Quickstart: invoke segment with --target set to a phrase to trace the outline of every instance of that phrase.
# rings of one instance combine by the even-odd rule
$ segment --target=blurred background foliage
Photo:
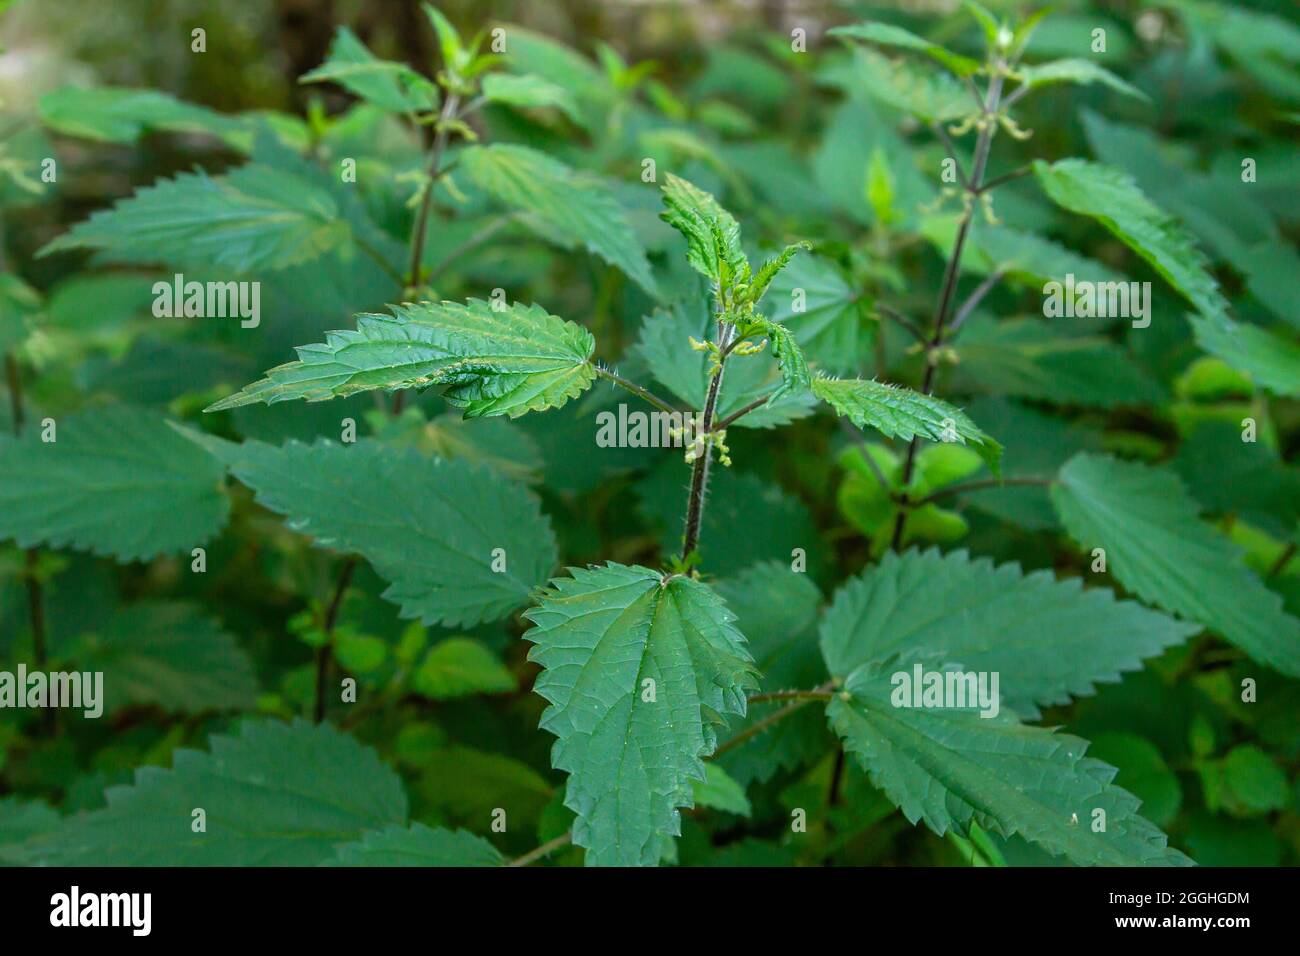
[[[263,278],[262,329],[152,318],[148,282],[107,255],[35,257],[35,251],[93,211],[162,177],[198,166],[214,173],[242,161],[246,143],[193,131],[138,131],[85,138],[40,122],[41,99],[64,85],[151,88],[230,116],[280,111],[285,139],[359,160],[366,212],[394,242],[404,242],[422,143],[407,128],[334,87],[295,82],[324,60],[337,26],[349,25],[374,53],[433,75],[437,46],[416,3],[403,0],[61,0],[13,4],[0,21],[0,119],[4,266],[40,295],[29,307],[10,289],[2,306],[33,318],[21,355],[31,419],[124,402],[195,420],[204,405],[395,295],[389,278],[364,259],[315,262]],[[590,83],[576,117],[488,108],[476,122],[489,141],[527,142],[600,177],[618,194],[665,290],[693,289],[639,170],[646,155],[718,194],[764,246],[810,237],[817,256],[799,258],[772,302],[798,284],[811,292],[798,332],[809,357],[825,369],[917,383],[922,363],[875,305],[928,317],[942,273],[942,226],[932,214],[943,147],[916,122],[880,104],[861,86],[846,48],[822,36],[828,26],[872,18],[907,25],[967,53],[978,50],[977,28],[946,0],[888,3],[445,2],[438,5],[468,36],[487,24],[513,23],[578,50],[582,59],[557,63]],[[1124,168],[1198,237],[1241,318],[1283,330],[1300,324],[1296,239],[1300,232],[1300,37],[1293,0],[1222,4],[1060,1],[1032,40],[1035,56],[1082,55],[1098,25],[1108,32],[1103,62],[1152,97],[1150,107],[1096,87],[1056,87],[1020,106],[1029,141],[997,140],[990,176],[1038,157],[1091,156]],[[0,712],[0,832],[0,848],[49,823],[38,804],[66,814],[103,805],[103,790],[252,711],[285,716],[310,712],[320,613],[333,587],[338,558],[310,545],[231,482],[232,523],[208,548],[208,574],[190,575],[184,555],[124,565],[72,551],[40,553],[52,661],[86,661],[120,634],[229,634],[222,689],[173,701],[146,689],[97,722]],[[1245,547],[1250,563],[1300,613],[1300,561],[1295,561],[1300,404],[1266,397],[1241,375],[1197,350],[1171,296],[1159,297],[1152,328],[1053,332],[1045,341],[1008,340],[995,319],[1033,316],[1041,306],[1039,274],[1011,275],[972,318],[959,363],[942,371],[938,390],[1006,444],[1008,474],[1046,474],[1082,447],[1175,466],[1209,517]],[[386,585],[362,562],[341,614],[336,657],[379,705],[330,712],[404,775],[415,820],[485,831],[492,807],[512,808],[502,852],[523,852],[569,826],[539,716],[517,618],[466,632],[411,626],[380,595]],[[1300,854],[1300,682],[1267,676],[1257,705],[1239,702],[1239,678],[1262,671],[1212,635],[1201,635],[1087,699],[1044,715],[1090,740],[1175,844],[1202,864],[1296,864]],[[364,433],[440,455],[481,460],[536,487],[556,527],[564,562],[656,562],[677,543],[686,472],[673,452],[595,449],[592,415],[622,399],[602,386],[569,409],[468,429],[431,394],[390,422],[369,394],[339,402],[239,409],[221,427],[230,438],[336,437],[341,417],[355,417]],[[808,418],[780,435],[753,429],[730,435],[735,468],[718,472],[702,541],[723,591],[755,564],[807,547],[811,576],[825,595],[880,554],[882,520],[867,453],[889,468],[895,454],[876,442],[867,451],[824,418]],[[968,848],[912,826],[851,767],[837,770],[834,748],[811,726],[813,759],[772,771],[725,764],[749,789],[749,814],[702,810],[684,817],[681,864],[966,864]],[[433,279],[438,295],[456,300],[497,287],[592,328],[601,355],[630,377],[646,378],[644,320],[659,303],[593,256],[565,254],[510,224]],[[1075,576],[1083,570],[1039,488],[993,489],[914,521],[913,539]],[[1094,224],[1065,218],[1024,180],[999,192],[996,211],[1009,228],[1050,238],[1132,278],[1152,278],[1141,263]],[[436,265],[490,221],[484,199],[456,177],[440,186],[425,263]],[[0,664],[30,658],[23,552],[0,545]],[[941,446],[920,462],[938,485],[983,466]],[[1252,205],[1227,197],[1246,154],[1261,170]],[[23,182],[34,158],[57,157],[58,183]],[[810,840],[789,840],[789,809],[810,806]],[[1242,451],[1237,424],[1247,414],[1261,421],[1261,443]],[[471,694],[448,682],[446,656],[473,671]],[[1000,846],[1010,862],[1043,862],[1023,842]],[[207,53],[190,53],[190,29],[206,28]],[[793,27],[808,31],[808,55],[791,52]],[[184,646],[172,662],[185,681]]]

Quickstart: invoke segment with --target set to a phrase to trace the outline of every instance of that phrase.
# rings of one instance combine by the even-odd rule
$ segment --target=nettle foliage
[[[698,827],[683,840],[683,811],[769,821],[717,853],[722,862],[822,861],[871,828],[922,823],[965,862],[1188,865],[1160,828],[1176,821],[1181,786],[1152,742],[1093,715],[1106,761],[1053,718],[1134,671],[1143,683],[1115,706],[1187,709],[1192,694],[1233,709],[1238,676],[1292,702],[1300,673],[1300,625],[1274,584],[1297,547],[1297,478],[1279,459],[1268,406],[1300,391],[1300,350],[1292,334],[1239,317],[1211,270],[1246,246],[1207,212],[1190,228],[1178,220],[1196,201],[1138,170],[1152,147],[1134,127],[1108,138],[1099,114],[1083,116],[1103,161],[1035,158],[998,175],[995,145],[1031,136],[1013,109],[1043,88],[1078,84],[1145,105],[1149,96],[1086,52],[1052,60],[1034,47],[1041,16],[1011,22],[967,3],[979,43],[949,48],[899,26],[870,22],[832,29],[820,82],[844,92],[814,162],[825,182],[809,183],[795,154],[726,144],[746,117],[720,101],[695,118],[669,88],[602,45],[598,64],[522,28],[487,29],[469,41],[428,5],[441,63],[432,76],[375,55],[346,27],[304,83],[340,86],[358,101],[341,116],[223,115],[148,90],[59,90],[40,100],[48,130],[99,143],[133,143],[147,132],[205,133],[241,159],[226,170],[166,177],[78,223],[39,253],[91,250],[100,270],[48,299],[10,273],[0,289],[0,343],[9,353],[12,437],[0,438],[0,535],[14,543],[30,599],[70,601],[63,548],[129,564],[174,555],[220,577],[227,600],[265,575],[302,609],[265,637],[307,643],[314,658],[273,689],[232,630],[267,607],[214,618],[195,597],[141,599],[90,622],[31,619],[29,661],[105,670],[110,713],[253,714],[186,750],[180,733],[63,814],[25,797],[0,798],[0,862],[69,864],[493,865],[533,863],[572,842],[588,865],[653,865],[702,859]],[[162,264],[204,280],[265,282],[265,325],[204,342],[134,343],[120,369],[87,363],[85,392],[120,400],[43,418],[24,405],[20,362],[70,348],[60,312],[141,308],[127,269]],[[1128,285],[1117,263],[1149,272],[1190,307],[1185,321],[1167,304],[1121,340],[1103,317],[1082,332],[1016,312],[1017,292],[1065,280]],[[1225,717],[1192,728],[1207,809],[1253,820],[1286,802],[1286,778],[1253,743],[1216,755]],[[669,421],[676,448],[648,454],[596,446],[594,422],[623,395]],[[804,504],[770,479],[788,458],[832,496],[833,549]],[[1102,262],[1001,219],[993,197],[1006,189],[1006,215],[1118,240]],[[528,763],[533,743],[492,751],[512,712],[537,718],[559,788]],[[1163,417],[1187,436],[1171,465],[1133,407],[1164,404],[1175,373],[1181,402]],[[932,700],[922,674],[950,687],[992,675],[993,699]],[[544,267],[590,260],[599,290],[586,301]],[[716,197],[753,193],[772,205],[750,234]],[[916,240],[938,251],[943,269],[915,282],[902,271]],[[887,119],[897,116],[936,134],[916,155]],[[1235,422],[1244,407],[1274,445],[1239,441]],[[1254,272],[1250,308],[1289,297]],[[646,313],[634,345],[624,347],[619,311]],[[297,334],[296,359],[254,375]],[[511,694],[507,713],[455,706]],[[935,394],[941,384],[979,399],[966,409]],[[1228,29],[1187,15],[1236,55]],[[1241,479],[1232,489],[1208,477],[1206,462]],[[539,244],[578,255],[538,261]],[[537,302],[509,298],[505,286],[535,290]],[[1259,250],[1278,234],[1263,212]],[[45,730],[13,733],[30,750]]]

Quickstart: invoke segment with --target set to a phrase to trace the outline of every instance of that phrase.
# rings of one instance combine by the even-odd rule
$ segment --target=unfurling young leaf
[[[772,392],[767,401],[768,408],[787,394],[797,394],[805,392],[810,388],[812,380],[806,359],[788,328],[766,320],[760,322],[761,334],[765,335],[771,343],[774,357],[778,360],[782,375],[782,384]]]
[[[318,401],[378,388],[393,389],[445,386],[444,398],[470,418],[503,415],[515,418],[527,412],[559,407],[589,387],[597,375],[589,360],[596,346],[590,333],[537,307],[515,304],[499,309],[484,301],[472,299],[465,304],[424,302],[391,307],[393,316],[366,314],[357,317],[357,330],[328,333],[324,344],[298,347],[299,360],[269,370],[266,378],[207,408],[213,412],[258,402],[272,403],[294,399]]]
[[[727,290],[734,282],[748,279],[748,263],[740,242],[740,227],[735,218],[718,204],[714,197],[685,180],[668,173],[663,188],[665,210],[660,217],[681,233],[687,242],[687,258],[692,267],[711,281],[718,289]]]

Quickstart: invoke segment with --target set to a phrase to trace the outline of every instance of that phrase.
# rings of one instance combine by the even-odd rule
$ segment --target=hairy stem
[[[660,410],[672,414],[682,414],[679,410],[675,409],[672,405],[640,386],[622,377],[610,370],[597,366],[593,366],[597,375],[606,379],[643,399]]]
[[[968,192],[968,204],[959,224],[952,252],[946,267],[940,294],[934,316],[934,330],[930,341],[922,387],[924,394],[932,394],[936,371],[935,352],[943,343],[947,316],[951,306],[960,272],[960,263],[971,224],[976,213],[977,197],[981,189],[993,136],[997,128],[996,114],[999,108],[1004,76],[998,63],[982,104],[983,122],[978,134]],[[905,488],[910,482],[914,471],[919,439],[914,436],[909,444],[901,482]],[[897,551],[902,543],[908,511],[902,508],[896,517],[890,546]]]
[[[808,701],[818,700],[825,701],[831,700],[834,695],[829,689],[816,689],[812,690],[792,690],[762,693],[747,697],[748,704],[795,700]]]
[[[705,445],[699,456],[695,459],[689,492],[687,512],[681,557],[684,563],[697,546],[703,513],[712,450],[708,437],[714,429],[714,420],[726,362],[734,339],[734,326],[720,319],[717,343],[719,347],[718,362],[711,375],[701,422],[701,433],[704,437]]]

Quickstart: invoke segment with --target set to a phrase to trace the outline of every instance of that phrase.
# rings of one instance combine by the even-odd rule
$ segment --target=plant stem
[[[1033,167],[1027,165],[1019,168],[1013,171],[994,178],[980,186],[976,191],[979,195],[993,190],[1002,185],[1023,177],[1032,172]]]
[[[999,268],[988,276],[972,291],[963,304],[959,307],[949,328],[949,335],[953,337],[961,326],[989,293],[1005,275],[1005,271]]]
[[[894,309],[877,303],[876,310],[882,315],[896,322],[903,327],[920,343],[927,344],[928,338],[915,323]]]
[[[570,830],[562,835],[544,843],[533,850],[509,862],[507,867],[524,867],[544,857],[550,853],[567,845],[572,842],[572,834]]]
[[[331,601],[326,611],[323,623],[323,630],[327,639],[316,651],[316,667],[315,698],[313,715],[315,723],[321,723],[324,719],[326,707],[326,689],[331,653],[332,639],[344,596],[350,584],[356,569],[358,559],[354,556],[349,556],[341,567]]]
[[[1011,477],[999,479],[983,479],[964,483],[945,486],[918,500],[909,504],[918,507],[971,491],[1004,486],[1035,486],[1048,487],[1055,483],[1053,478],[1024,476],[1026,477]]]
[[[1288,543],[1282,552],[1265,574],[1266,577],[1271,577],[1280,573],[1288,564],[1297,551],[1297,543],[1293,541]]]
[[[795,700],[806,701],[820,700],[827,701],[832,699],[834,695],[830,690],[815,689],[813,690],[791,690],[763,693],[750,696],[746,699],[748,704]]]
[[[838,747],[834,764],[827,796],[827,807],[833,807],[839,803],[846,758],[844,747],[842,743]]]
[[[670,414],[684,414],[667,402],[640,386],[607,369],[597,366],[593,366],[597,375],[606,379],[643,399],[660,410]]]
[[[419,285],[419,277],[434,189],[439,174],[443,156],[448,142],[450,121],[456,118],[460,100],[458,94],[448,93],[438,120],[435,140],[430,153],[428,168],[428,182],[416,217],[411,240],[411,256],[407,282],[412,286]]]
[[[716,430],[724,430],[736,421],[742,417],[762,406],[767,404],[770,396],[764,395],[747,404],[740,409],[727,416],[717,423]]]
[[[400,287],[404,286],[403,277],[383,256],[380,252],[359,237],[354,236],[354,240],[358,247],[390,278]]]
[[[717,365],[712,373],[701,421],[701,434],[704,438],[704,446],[699,456],[695,459],[688,497],[688,504],[682,553],[683,563],[695,549],[698,543],[712,450],[708,437],[714,429],[714,419],[726,361],[734,338],[734,326],[720,319],[718,335],[719,356]]]
[[[763,719],[754,723],[719,746],[712,756],[715,758],[743,744],[794,712],[806,706],[810,702],[809,698],[794,701],[775,711]]]
[[[922,387],[922,391],[928,395],[932,393],[937,366],[934,360],[935,351],[943,344],[946,320],[954,296],[960,271],[960,263],[977,204],[976,199],[981,188],[993,137],[997,127],[996,116],[999,106],[1004,77],[1001,71],[1003,65],[1000,61],[996,66],[983,102],[983,124],[978,133],[968,193],[969,202],[960,222],[951,255],[946,267],[941,291],[934,317],[934,330],[931,340]],[[912,478],[919,441],[918,437],[913,437],[908,447],[901,484],[906,487]],[[901,547],[908,510],[901,508],[895,520],[890,546],[896,551]]]

